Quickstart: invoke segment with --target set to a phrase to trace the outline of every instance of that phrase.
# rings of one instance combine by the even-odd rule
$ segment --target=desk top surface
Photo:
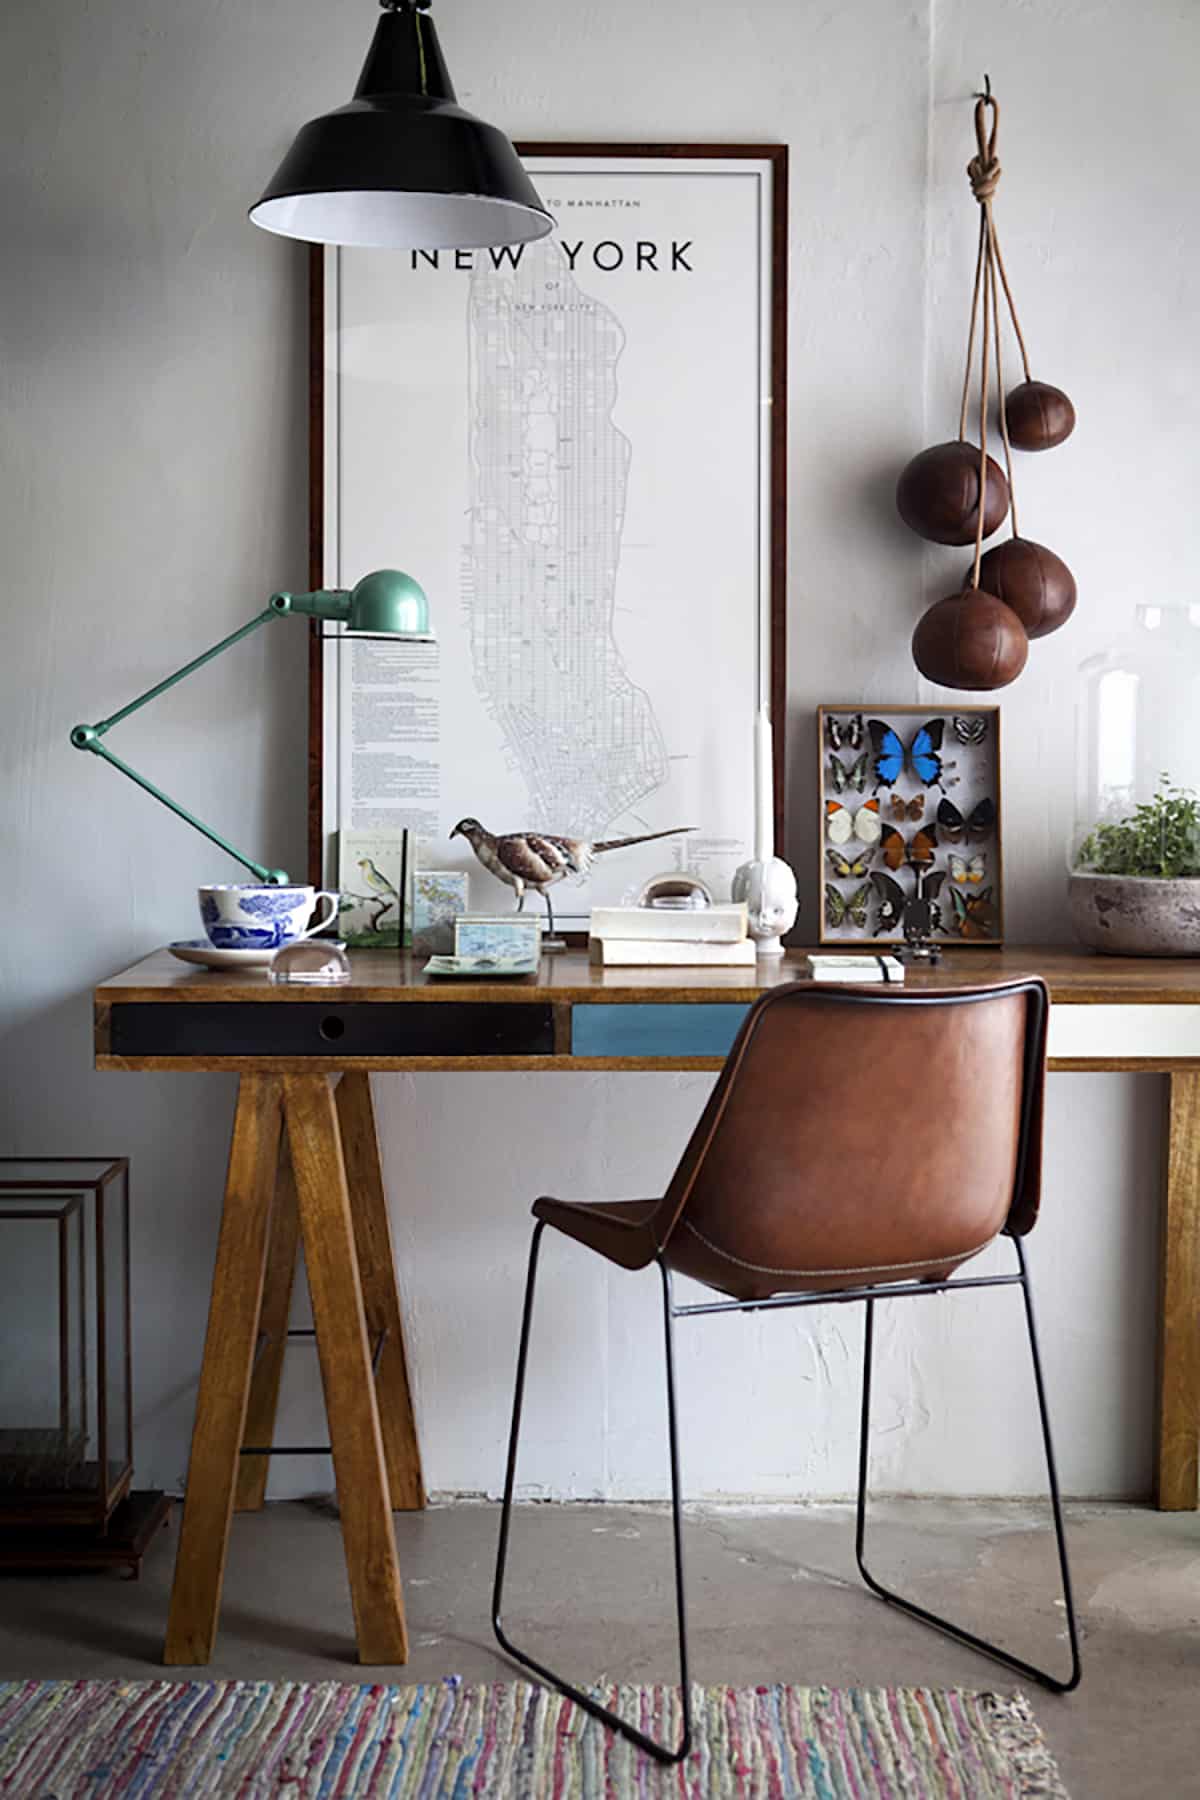
[[[762,959],[752,968],[656,968],[606,969],[591,965],[584,950],[543,957],[537,976],[472,981],[424,976],[423,958],[391,951],[351,951],[352,982],[334,987],[272,985],[265,971],[210,971],[183,964],[162,949],[97,986],[95,997],[99,1004],[166,1002],[263,1002],[323,1005],[369,1002],[440,1001],[507,1001],[565,1005],[590,1002],[749,1003],[764,989],[809,976],[804,950],[793,950],[781,959]],[[1069,946],[1013,946],[1000,949],[948,948],[936,967],[907,969],[906,987],[934,990],[1036,974],[1047,980],[1053,1002],[1071,1004],[1200,1005],[1200,959],[1109,957]]]

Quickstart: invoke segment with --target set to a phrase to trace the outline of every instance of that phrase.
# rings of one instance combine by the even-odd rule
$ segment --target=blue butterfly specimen
[[[910,744],[906,746],[893,728],[880,719],[870,719],[868,726],[874,750],[875,787],[894,787],[907,765],[915,779],[924,787],[942,786],[943,763],[940,755],[945,723],[944,719],[930,719],[917,730]]]

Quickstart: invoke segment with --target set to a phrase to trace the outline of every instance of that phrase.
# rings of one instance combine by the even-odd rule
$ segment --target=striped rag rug
[[[695,1750],[682,1767],[663,1768],[550,1690],[524,1683],[468,1684],[452,1677],[420,1686],[201,1681],[0,1683],[0,1793],[7,1800],[392,1800],[756,1800],[1067,1800],[1052,1758],[1023,1696],[910,1688],[695,1687]],[[672,1687],[597,1685],[596,1695],[656,1735],[678,1731],[678,1695]]]

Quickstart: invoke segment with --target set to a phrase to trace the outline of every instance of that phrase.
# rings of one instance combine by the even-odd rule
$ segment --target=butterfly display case
[[[870,942],[892,944],[927,939],[937,943],[998,945],[1003,935],[1000,786],[999,707],[974,707],[935,713],[926,706],[847,704],[818,707],[822,920],[821,943]]]

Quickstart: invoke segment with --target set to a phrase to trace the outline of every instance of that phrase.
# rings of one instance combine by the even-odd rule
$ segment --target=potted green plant
[[[1200,955],[1200,798],[1190,789],[1173,786],[1165,773],[1153,797],[1119,820],[1094,824],[1078,846],[1069,878],[1069,906],[1073,927],[1083,943],[1107,953],[1145,955]]]

